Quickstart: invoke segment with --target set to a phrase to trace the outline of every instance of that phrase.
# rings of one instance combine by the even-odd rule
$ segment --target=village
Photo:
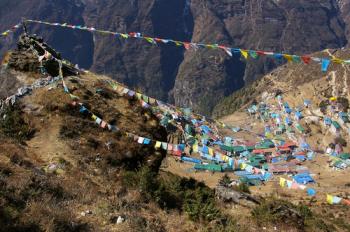
[[[193,114],[188,110],[171,107],[159,107],[163,113],[158,115],[172,115],[173,120],[167,120],[169,124],[173,123],[183,131],[183,137],[176,141],[186,143],[190,149],[186,149],[181,152],[172,152],[175,158],[175,163],[168,158],[166,168],[181,174],[192,177],[196,177],[214,187],[224,175],[229,174],[235,184],[243,183],[257,188],[261,192],[262,186],[268,186],[270,192],[272,183],[282,188],[306,190],[306,194],[311,197],[315,197],[316,193],[322,189],[316,179],[323,178],[320,169],[322,161],[325,165],[321,169],[327,168],[327,174],[336,172],[340,175],[346,175],[341,171],[350,167],[350,155],[347,140],[350,129],[349,116],[347,112],[347,105],[342,104],[336,97],[328,98],[322,109],[306,98],[300,105],[292,108],[288,102],[283,100],[283,95],[266,94],[265,98],[259,103],[255,102],[247,107],[246,112],[241,112],[242,118],[235,126],[228,120],[227,124],[201,116]],[[315,129],[326,141],[317,141],[312,135]],[[203,172],[208,174],[203,178]],[[202,174],[201,178],[197,173]]]

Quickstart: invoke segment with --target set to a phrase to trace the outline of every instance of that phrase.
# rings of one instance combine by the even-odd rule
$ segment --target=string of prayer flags
[[[22,24],[23,23],[19,23],[15,25],[9,29],[1,33],[0,36],[5,37],[9,35],[11,33],[15,32]]]
[[[246,50],[239,48],[234,48],[217,44],[209,44],[189,42],[185,42],[169,39],[165,39],[154,37],[143,36],[142,33],[137,32],[123,33],[100,30],[98,30],[92,27],[88,27],[79,25],[75,26],[73,25],[54,23],[45,22],[37,20],[26,20],[26,22],[36,23],[48,25],[53,26],[57,26],[70,28],[75,29],[84,30],[96,33],[113,35],[123,39],[127,39],[131,38],[142,39],[156,46],[158,43],[169,44],[173,44],[179,47],[183,47],[187,50],[193,48],[196,50],[199,48],[216,49],[220,49],[230,56],[234,53],[240,53],[241,56],[247,60],[249,56],[255,59],[259,58],[259,56],[267,56],[276,59],[281,59],[283,58],[290,62],[300,63],[302,60],[304,64],[310,64],[312,61],[316,63],[321,64],[321,71],[326,72],[331,62],[338,64],[350,64],[350,60],[345,60],[334,57],[330,59],[326,58],[310,57],[312,56],[302,55],[302,56],[290,54],[284,54],[272,52],[257,50]],[[7,35],[9,33],[4,31],[3,35]]]

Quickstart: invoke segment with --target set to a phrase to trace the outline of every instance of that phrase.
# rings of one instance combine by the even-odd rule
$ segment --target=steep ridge
[[[324,1],[316,0],[281,1],[269,0],[200,1],[192,0],[170,1],[166,0],[158,1],[150,0],[122,2],[109,0],[103,1],[90,0],[86,1],[36,1],[2,1],[0,21],[0,29],[9,27],[18,22],[22,17],[75,24],[83,24],[109,30],[125,32],[138,31],[150,35],[186,41],[220,43],[250,49],[259,49],[281,51],[300,54],[313,52],[328,48],[340,48],[347,45],[349,29],[348,3],[344,1],[328,0]],[[281,63],[273,60],[260,59],[244,62],[237,57],[231,58],[220,52],[201,50],[197,52],[166,46],[155,47],[134,41],[122,42],[115,39],[62,29],[46,28],[34,25],[30,30],[40,33],[49,42],[62,51],[63,55],[84,68],[90,68],[99,73],[106,74],[133,87],[142,89],[145,93],[153,95],[163,100],[168,100],[180,106],[189,106],[203,113],[210,114],[213,108],[219,100],[270,71]],[[14,37],[8,37],[6,43],[14,42]],[[2,50],[2,54],[7,48],[2,41]],[[17,9],[25,9],[24,13]]]

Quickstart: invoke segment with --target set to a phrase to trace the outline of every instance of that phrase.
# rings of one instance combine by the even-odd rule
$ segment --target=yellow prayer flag
[[[229,157],[225,155],[224,157],[223,155],[223,161],[228,162],[229,158]]]
[[[196,152],[197,154],[198,150],[198,144],[194,144],[192,148],[193,148],[193,152]]]
[[[281,177],[280,178],[279,183],[281,187],[284,187],[286,182],[286,179],[285,179]]]
[[[140,99],[142,98],[142,94],[140,93],[136,93],[137,98]]]
[[[344,62],[344,60],[338,58],[334,58],[333,57],[332,62],[339,64],[345,63]]]
[[[240,167],[243,171],[248,165],[245,163],[241,163],[240,166]]]
[[[243,50],[241,49],[240,51],[242,55],[245,59],[248,59],[248,51],[247,50]]]
[[[156,99],[149,97],[149,102],[152,106],[153,105],[156,103]]]
[[[208,148],[209,154],[210,155],[212,155],[213,157],[214,153],[214,152],[212,148]]]
[[[128,39],[129,35],[128,37],[128,34],[124,34],[122,33],[120,34],[122,38],[127,39]]]
[[[161,142],[160,141],[156,141],[155,148],[160,148],[161,146]]]
[[[293,60],[293,56],[292,55],[284,54],[283,53],[283,57],[288,60],[288,62],[294,61]]]
[[[333,196],[328,194],[327,195],[327,203],[332,204],[333,204]]]
[[[93,114],[92,117],[93,120],[96,120],[97,118],[97,116]]]

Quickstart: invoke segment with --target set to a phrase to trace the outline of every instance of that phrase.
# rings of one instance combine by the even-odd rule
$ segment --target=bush
[[[151,200],[157,203],[161,208],[170,209],[177,209],[187,213],[191,220],[209,222],[218,218],[221,214],[219,209],[216,205],[214,192],[210,188],[199,182],[193,179],[181,178],[168,173],[164,173],[164,176],[160,177],[148,167],[144,166],[139,171],[125,171],[122,176],[122,182],[125,187],[139,189],[146,200]]]
[[[198,188],[193,192],[188,190],[185,194],[184,206],[183,207],[184,211],[188,214],[191,220],[196,221],[211,221],[216,219],[221,216],[219,209],[216,206],[213,193],[210,189],[204,188]]]
[[[340,137],[336,137],[338,138],[335,138],[334,142],[335,144],[339,144],[344,147],[348,146],[347,145],[347,142],[344,138]]]
[[[249,187],[249,185],[245,183],[241,182],[243,183],[238,184],[240,185],[234,186],[234,189],[240,192],[247,193],[251,193]]]
[[[338,97],[337,99],[337,103],[338,103],[342,106],[344,111],[347,111],[349,108],[349,102],[347,98],[342,97]]]
[[[16,140],[20,142],[24,142],[25,140],[29,139],[34,135],[35,131],[27,122],[22,116],[23,114],[17,105],[13,106],[11,106],[5,107],[4,111],[0,114],[0,133],[3,133],[4,135]]]
[[[297,228],[302,231],[307,229],[311,231],[333,231],[331,227],[325,223],[322,219],[315,215],[313,213],[307,206],[303,205],[296,206],[290,202],[283,200],[270,197],[263,202],[252,210],[252,215],[253,217],[259,225],[274,224],[280,224],[286,226]]]

